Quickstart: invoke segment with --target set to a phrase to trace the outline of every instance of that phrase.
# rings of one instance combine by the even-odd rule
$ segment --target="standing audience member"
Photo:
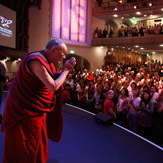
[[[150,96],[153,101],[156,101],[158,99],[159,95],[159,93],[157,91],[157,87],[154,85],[153,84],[150,88]]]
[[[103,106],[103,97],[102,92],[103,94],[103,88],[102,84],[99,84],[95,87],[97,87],[94,95],[95,101],[95,113],[97,113],[102,112]]]
[[[154,108],[154,103],[152,99],[150,97],[150,92],[146,91],[144,91],[141,99],[139,110],[140,110],[139,120],[138,124],[139,122],[139,134],[144,137],[147,138],[149,138],[150,140],[151,136],[151,127],[152,121],[151,116],[153,112]]]
[[[157,136],[156,139],[161,146],[163,146],[163,82],[162,84],[162,89],[159,90],[159,96],[157,100],[157,119],[156,130],[157,134],[156,132]]]
[[[86,95],[86,108],[90,111],[94,112],[95,101],[94,100],[95,89],[94,82],[95,81],[91,80],[89,82],[88,90],[87,88]]]
[[[103,110],[104,113],[110,115],[115,119],[116,119],[116,115],[114,107],[114,104],[112,100],[114,96],[114,91],[113,90],[109,90],[107,93],[107,97],[104,103]]]
[[[64,85],[63,96],[63,103],[67,103],[71,104],[72,102],[71,103],[71,98],[70,93],[71,95],[71,89],[70,84],[66,84]]]
[[[126,88],[122,88],[121,93],[121,95],[119,96],[116,108],[117,110],[117,123],[120,124],[125,127],[128,127],[128,122],[127,118],[128,110],[128,99],[129,101],[128,96],[128,90]]]
[[[103,34],[103,38],[106,38],[108,33],[107,29],[105,28],[104,27]]]
[[[73,86],[71,94],[70,93],[72,104],[74,104],[76,107],[78,105],[78,101],[77,94],[80,87],[77,81],[77,78],[73,78]]]
[[[141,98],[139,96],[139,90],[140,89],[136,88],[131,92],[133,92],[133,96],[130,98],[129,103],[129,129],[132,131],[136,133],[138,133],[138,124],[139,112],[138,108],[139,109]]]
[[[110,83],[107,81],[105,81],[103,92],[103,93],[104,102],[107,96],[107,93],[110,89]]]
[[[85,97],[86,93],[86,89],[85,80],[83,79],[81,79],[79,83],[80,87],[79,87],[77,95],[78,101],[79,108],[80,107],[84,109],[86,105],[86,95]]]

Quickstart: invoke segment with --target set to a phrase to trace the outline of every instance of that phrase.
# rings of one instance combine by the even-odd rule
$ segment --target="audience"
[[[114,117],[116,123],[131,130],[132,131],[141,135],[153,141],[158,144],[163,146],[163,83],[163,66],[160,62],[154,61],[149,62],[139,63],[139,62],[135,65],[111,64],[106,66],[101,67],[99,66],[96,71],[90,72],[85,68],[82,70],[74,71],[70,72],[64,84],[64,103],[69,103],[71,104],[87,110],[96,114],[100,112],[111,115]],[[3,90],[8,90],[10,83],[6,79],[6,85]]]
[[[115,34],[114,37],[134,37],[140,36],[155,35],[162,35],[163,33],[163,24],[159,23],[161,24],[156,24],[153,26],[149,25],[151,26],[145,27],[145,26],[138,28],[135,26],[136,27],[124,26],[122,25],[118,30],[117,36]],[[107,30],[105,27],[102,31],[101,27],[100,29],[97,27],[94,32],[94,38],[107,38],[107,36],[109,37],[113,37],[113,28],[110,29],[110,33],[109,34]]]

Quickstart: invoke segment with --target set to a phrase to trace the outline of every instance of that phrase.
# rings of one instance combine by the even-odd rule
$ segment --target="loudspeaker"
[[[94,117],[94,120],[98,123],[102,123],[104,125],[112,125],[114,120],[112,116],[110,115],[108,115],[102,112],[97,113]]]

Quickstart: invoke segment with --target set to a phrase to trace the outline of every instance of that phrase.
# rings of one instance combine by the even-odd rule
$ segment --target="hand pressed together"
[[[76,63],[76,59],[73,57],[70,58],[70,59],[65,62],[64,69],[70,70],[74,67]]]

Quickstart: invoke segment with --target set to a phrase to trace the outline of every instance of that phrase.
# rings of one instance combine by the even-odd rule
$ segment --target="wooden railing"
[[[107,5],[103,6],[102,5],[100,6],[94,7],[93,10],[93,16],[95,16],[105,14],[110,14],[115,13],[113,9],[116,7],[117,9],[116,13],[123,12],[127,12],[125,11],[130,12],[131,10],[131,12],[135,10],[134,7],[135,6],[137,6],[137,9],[143,10],[144,9],[154,9],[159,7],[159,8],[163,7],[163,0],[143,0],[145,1],[141,1],[130,3],[126,3],[115,6],[108,6],[110,5],[106,6]],[[147,5],[151,2],[152,4],[152,6]]]
[[[158,43],[162,44],[163,42],[163,35],[151,35],[147,36],[133,37],[126,37],[110,38],[100,38],[92,39],[92,46],[101,46],[116,45],[127,45],[142,44],[147,44]]]

